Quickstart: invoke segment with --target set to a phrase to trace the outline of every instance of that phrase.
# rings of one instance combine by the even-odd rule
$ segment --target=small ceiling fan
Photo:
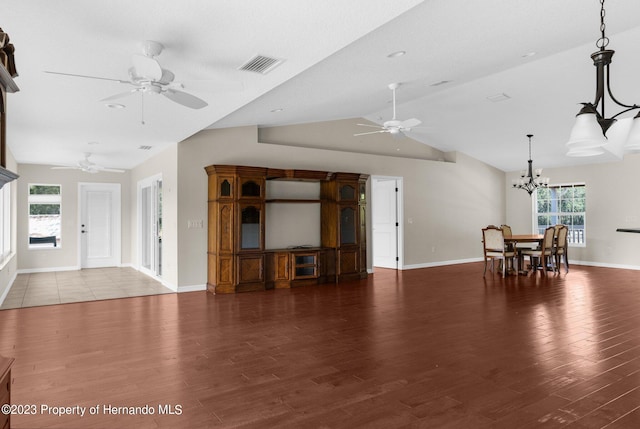
[[[389,133],[394,137],[398,138],[403,137],[405,132],[411,131],[411,128],[420,125],[421,121],[415,118],[409,119],[403,121],[396,119],[396,90],[400,85],[400,83],[392,83],[387,86],[392,90],[393,98],[392,100],[393,104],[393,116],[391,120],[384,122],[382,126],[366,124],[358,124],[356,125],[368,127],[377,128],[380,130],[374,131],[354,134],[354,136],[358,136],[381,133]]]
[[[164,47],[161,43],[154,41],[144,41],[142,45],[142,54],[132,54],[132,67],[128,68],[129,80],[125,80],[93,76],[47,71],[45,73],[111,81],[133,86],[131,90],[108,97],[100,101],[109,101],[125,97],[137,92],[142,94],[149,93],[160,94],[174,102],[192,109],[200,109],[208,106],[207,102],[195,96],[182,91],[183,85],[179,83],[173,82],[175,75],[170,71],[162,68],[155,58],[161,53]]]
[[[55,166],[51,169],[74,169],[93,174],[100,172],[125,173],[125,170],[108,168],[103,167],[89,160],[91,153],[85,153],[83,159],[77,162],[76,166]]]

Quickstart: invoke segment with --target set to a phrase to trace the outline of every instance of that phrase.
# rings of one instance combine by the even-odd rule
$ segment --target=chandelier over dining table
[[[607,48],[609,41],[605,34],[606,26],[604,20],[606,13],[604,7],[604,0],[600,0],[601,5],[600,20],[600,30],[601,36],[595,44],[600,49],[591,55],[596,71],[596,93],[594,102],[582,102],[583,107],[576,116],[576,121],[567,144],[568,149],[567,156],[593,156],[605,153],[603,148],[607,143],[606,132],[616,121],[620,115],[640,108],[639,104],[626,104],[619,101],[613,94],[610,87],[610,64],[615,51]],[[623,148],[628,151],[640,151],[640,111],[633,119],[632,124]],[[605,114],[605,97],[606,93],[614,103],[623,108],[623,110],[608,118]]]
[[[532,134],[527,134],[529,142],[529,150],[528,169],[520,172],[520,179],[514,179],[512,186],[517,189],[524,189],[531,195],[533,191],[539,188],[544,188],[548,187],[550,179],[547,177],[542,177],[542,169],[533,169],[531,151],[531,142]]]

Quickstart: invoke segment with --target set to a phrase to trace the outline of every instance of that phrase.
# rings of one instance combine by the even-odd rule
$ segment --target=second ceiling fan
[[[358,136],[381,133],[389,133],[394,137],[398,138],[403,137],[405,132],[411,131],[411,128],[415,127],[421,124],[420,120],[413,118],[402,121],[396,118],[396,90],[400,85],[400,83],[392,83],[387,86],[392,90],[393,97],[392,101],[393,105],[393,116],[391,120],[384,122],[382,126],[366,124],[358,124],[356,125],[368,127],[377,128],[380,130],[354,134],[354,136]]]

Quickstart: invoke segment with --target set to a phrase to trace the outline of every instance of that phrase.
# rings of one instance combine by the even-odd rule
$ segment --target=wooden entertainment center
[[[231,165],[212,165],[205,167],[208,177],[208,260],[207,289],[213,293],[232,293],[279,288],[287,288],[315,284],[366,278],[366,183],[368,175],[353,173],[341,173],[306,170],[290,170]],[[265,215],[267,204],[320,204],[320,225],[315,224],[308,227],[319,229],[320,246],[289,246],[285,248],[265,249],[265,235],[269,233],[265,227]],[[318,182],[320,187],[320,198],[270,198],[266,193],[266,186],[269,181],[291,181]]]

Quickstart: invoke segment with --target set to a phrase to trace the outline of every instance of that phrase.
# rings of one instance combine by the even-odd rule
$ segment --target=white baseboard
[[[480,257],[481,258],[474,258],[458,260],[443,261],[428,263],[406,265],[401,269],[405,270],[424,268],[459,264],[475,262],[482,262],[484,258]],[[602,263],[598,262],[584,261],[578,261],[570,260],[569,265],[580,265],[607,268],[621,269],[640,270],[640,266],[635,265]]]
[[[484,258],[480,257],[481,258],[475,258],[456,260],[443,261],[433,262],[418,264],[405,265],[400,269],[405,270],[424,268],[461,264],[475,262],[482,262]]]
[[[56,267],[40,268],[18,269],[17,272],[19,274],[43,273],[47,272],[66,271],[76,271],[82,269],[78,266],[71,266],[67,267]]]
[[[206,291],[207,289],[206,284],[202,284],[204,285],[195,285],[183,286],[179,286],[177,290],[178,293],[189,292],[202,291]]]
[[[583,261],[577,261],[569,260],[569,265],[581,265],[599,267],[607,268],[622,269],[636,270],[640,270],[640,266],[635,265],[619,264],[601,263],[597,262]]]
[[[2,305],[11,288],[17,277],[18,273],[16,272],[15,272],[12,278],[8,283],[4,291],[0,297],[0,306]]]

